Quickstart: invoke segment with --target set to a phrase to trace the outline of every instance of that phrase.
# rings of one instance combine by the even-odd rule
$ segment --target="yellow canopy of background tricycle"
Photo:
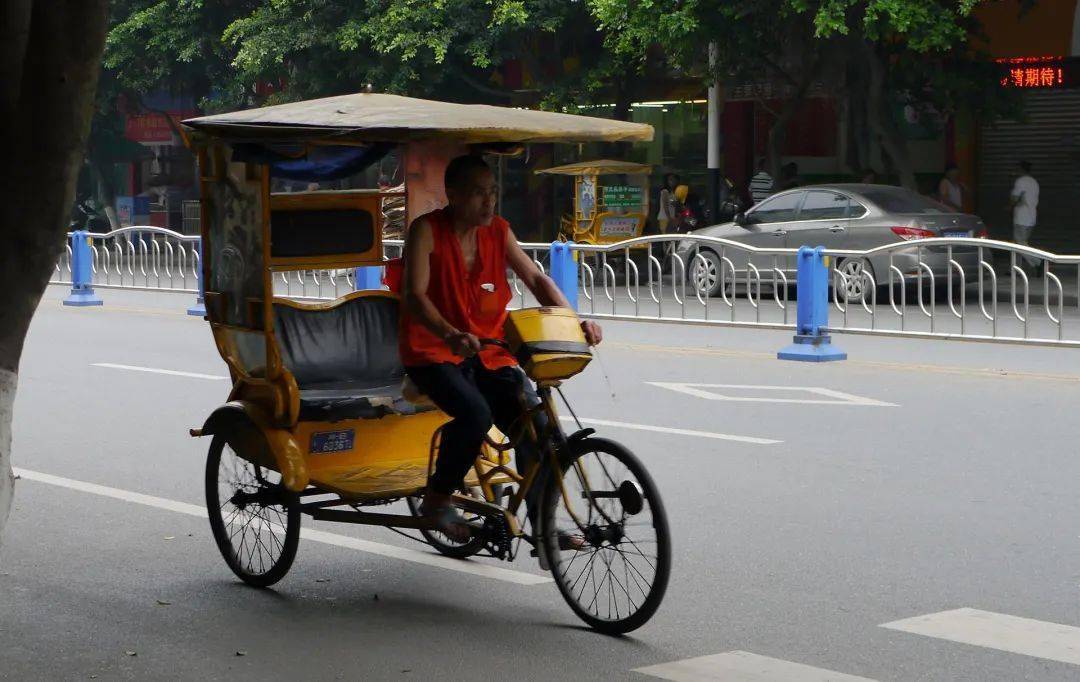
[[[536,171],[537,174],[555,174],[573,176],[615,174],[632,174],[647,175],[651,173],[652,169],[651,165],[618,160],[601,159],[603,160],[584,161],[550,168]]]

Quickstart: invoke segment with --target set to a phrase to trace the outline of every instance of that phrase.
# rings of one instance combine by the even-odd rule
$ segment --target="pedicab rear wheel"
[[[229,568],[245,583],[258,587],[267,587],[274,584],[287,574],[295,558],[299,541],[300,511],[295,495],[283,487],[280,474],[239,456],[235,445],[221,435],[215,435],[209,448],[205,478],[205,490],[209,519],[215,541]]]
[[[621,444],[601,438],[585,438],[568,444],[569,452],[562,463],[565,491],[579,521],[570,516],[560,485],[555,476],[548,476],[542,504],[541,542],[559,591],[575,613],[592,628],[608,634],[623,634],[641,627],[655,614],[665,594],[670,575],[671,557],[670,537],[666,513],[653,480],[638,459]],[[585,541],[578,550],[560,548],[560,543],[576,537]]]

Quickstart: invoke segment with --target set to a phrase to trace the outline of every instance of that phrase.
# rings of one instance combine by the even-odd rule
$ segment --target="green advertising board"
[[[604,205],[608,208],[624,208],[637,207],[643,205],[643,192],[641,187],[637,186],[605,186],[603,189]]]

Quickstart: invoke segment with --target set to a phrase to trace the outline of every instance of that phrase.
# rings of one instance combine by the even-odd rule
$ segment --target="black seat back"
[[[404,376],[398,350],[398,326],[399,304],[395,297],[374,295],[358,297],[328,309],[301,309],[282,303],[274,303],[275,333],[283,363],[293,374],[302,389],[317,384],[351,382],[373,386],[394,384]]]

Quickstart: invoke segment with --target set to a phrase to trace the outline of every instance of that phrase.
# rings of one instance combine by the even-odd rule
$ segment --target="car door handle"
[[[840,233],[845,231],[845,227],[837,225],[835,225],[831,227],[830,226],[829,231],[833,233]]]
[[[782,237],[787,235],[787,231],[781,230],[777,230],[770,233],[775,237]]]

